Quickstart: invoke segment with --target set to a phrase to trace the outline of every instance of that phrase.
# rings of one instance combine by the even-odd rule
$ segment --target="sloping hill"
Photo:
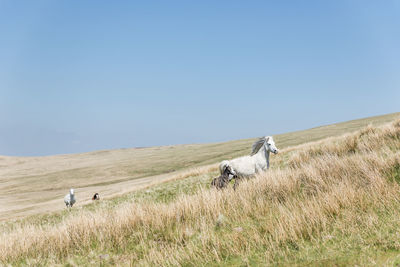
[[[193,177],[171,182],[172,190],[166,182],[148,190],[140,191],[119,202],[104,201],[57,217],[41,217],[37,220],[24,220],[3,225],[0,240],[0,261],[5,264],[18,265],[24,264],[43,265],[69,264],[74,265],[211,265],[318,265],[346,266],[395,265],[400,263],[399,223],[400,211],[400,120],[380,126],[370,126],[353,133],[286,148],[274,160],[273,168],[255,178],[241,184],[237,192],[230,189],[222,191],[210,190],[205,186],[193,190],[189,185],[181,186]],[[202,183],[203,177],[209,170],[205,169],[194,175],[191,182]],[[156,195],[169,191],[176,193],[174,197]]]
[[[222,143],[183,145],[143,148],[124,149],[92,152],[88,153],[42,157],[12,157],[0,156],[0,195],[2,205],[0,207],[0,220],[8,219],[63,209],[64,205],[61,199],[70,187],[75,187],[79,205],[88,203],[92,194],[97,191],[104,197],[112,197],[132,191],[185,174],[185,170],[218,162],[223,159],[248,154],[252,143],[255,139],[246,139]],[[283,148],[349,132],[357,130],[369,124],[379,125],[399,117],[400,113],[386,115],[362,119],[320,127],[302,131],[277,135],[275,137],[276,143],[279,148]]]

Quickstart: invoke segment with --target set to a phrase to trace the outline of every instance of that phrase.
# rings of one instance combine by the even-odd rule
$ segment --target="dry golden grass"
[[[208,144],[182,145],[133,149],[124,149],[105,151],[101,151],[79,154],[42,157],[10,157],[0,156],[0,194],[1,198],[0,213],[0,221],[8,220],[35,214],[47,213],[64,209],[63,197],[71,187],[75,188],[78,201],[76,205],[80,206],[89,203],[94,192],[99,192],[102,198],[110,198],[166,181],[173,180],[208,172],[213,169],[216,163],[223,159],[235,157],[248,154],[252,143],[255,139],[247,139],[222,143]],[[319,127],[303,131],[274,135],[275,140],[279,148],[283,148],[321,139],[326,137],[339,135],[357,130],[369,124],[378,125],[390,121],[399,116],[399,113],[385,115]],[[204,168],[206,169],[192,173],[193,167]],[[275,158],[283,163],[284,158]],[[209,165],[211,169],[203,166]]]
[[[8,228],[0,235],[0,259],[4,264],[23,265],[54,265],[64,263],[75,265],[96,265],[100,264],[119,265],[202,265],[209,264],[228,265],[307,264],[311,262],[318,264],[356,264],[369,265],[389,255],[385,253],[400,251],[400,185],[400,120],[380,127],[371,126],[352,134],[289,148],[283,151],[277,161],[280,166],[241,184],[237,192],[231,189],[220,191],[203,189],[193,195],[181,195],[175,201],[168,203],[153,202],[136,204],[128,202],[110,209],[83,210],[58,223],[43,225],[25,223]],[[208,169],[198,170],[198,174],[213,170],[213,165]],[[384,263],[396,263],[390,258],[384,258]],[[385,254],[381,257],[375,255],[375,250]],[[189,173],[179,178],[194,175]]]

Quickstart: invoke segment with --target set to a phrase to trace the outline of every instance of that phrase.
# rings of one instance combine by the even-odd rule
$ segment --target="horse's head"
[[[236,173],[233,168],[229,165],[227,165],[224,172],[226,174],[229,176],[230,175],[235,176],[236,174]]]
[[[278,152],[278,150],[272,137],[273,136],[269,136],[265,137],[265,145],[267,149],[267,151],[269,151],[275,154],[279,153]]]
[[[70,194],[73,195],[74,195],[74,189],[72,187],[70,190]]]
[[[229,162],[230,161],[225,160],[221,162],[219,168],[220,166],[220,173],[229,176],[229,180],[236,176],[236,172],[232,167]],[[232,174],[232,178],[231,176]]]

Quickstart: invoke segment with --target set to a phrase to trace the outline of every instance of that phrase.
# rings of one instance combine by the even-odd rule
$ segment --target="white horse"
[[[236,173],[237,178],[235,182],[234,188],[236,188],[238,184],[238,180],[242,178],[246,178],[254,175],[259,172],[267,170],[270,166],[269,161],[270,152],[277,154],[278,150],[275,145],[275,143],[272,136],[266,136],[262,137],[253,144],[251,154],[247,156],[240,157],[229,161],[225,160],[220,163],[220,169],[221,175],[225,169],[229,167],[231,169]]]

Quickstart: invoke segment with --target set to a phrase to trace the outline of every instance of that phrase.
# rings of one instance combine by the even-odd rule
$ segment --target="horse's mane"
[[[256,154],[264,144],[266,142],[269,140],[270,136],[264,136],[266,137],[262,137],[257,140],[252,146],[251,156]]]

